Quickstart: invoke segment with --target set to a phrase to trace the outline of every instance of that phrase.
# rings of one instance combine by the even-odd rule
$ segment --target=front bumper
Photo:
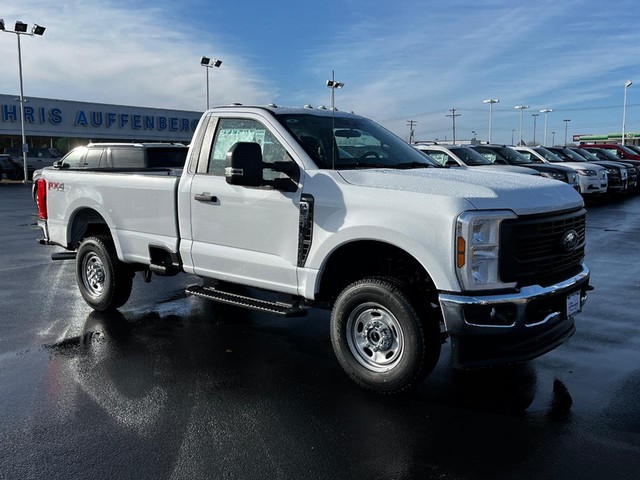
[[[535,358],[559,346],[575,332],[573,315],[567,315],[567,296],[579,291],[580,311],[587,300],[587,292],[591,289],[589,285],[590,271],[583,263],[581,272],[562,282],[546,287],[535,285],[521,288],[517,293],[474,296],[442,293],[439,298],[447,331],[452,341],[452,360],[454,368],[471,368],[491,365],[524,361]]]
[[[598,194],[607,192],[608,181],[604,179],[593,177],[580,176],[579,180],[580,190],[581,194]]]

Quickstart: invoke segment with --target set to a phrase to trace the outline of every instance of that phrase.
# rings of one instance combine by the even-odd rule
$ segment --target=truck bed
[[[174,171],[136,171],[100,172],[88,170],[61,170],[47,169],[47,191],[50,216],[48,223],[50,241],[68,248],[74,248],[74,219],[92,210],[102,217],[112,231],[118,232],[113,238],[120,259],[127,262],[149,264],[149,245],[159,246],[171,251],[177,251],[179,241],[178,234],[176,192],[180,176]]]

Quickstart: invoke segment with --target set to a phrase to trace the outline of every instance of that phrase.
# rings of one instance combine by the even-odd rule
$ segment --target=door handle
[[[194,197],[195,200],[205,202],[210,202],[214,203],[218,201],[218,199],[216,196],[206,193],[202,193],[200,194],[196,194]]]

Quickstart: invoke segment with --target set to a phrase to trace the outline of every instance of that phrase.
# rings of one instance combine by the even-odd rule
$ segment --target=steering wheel
[[[373,158],[377,159],[381,158],[380,154],[378,152],[372,151],[368,151],[359,157],[359,159]]]

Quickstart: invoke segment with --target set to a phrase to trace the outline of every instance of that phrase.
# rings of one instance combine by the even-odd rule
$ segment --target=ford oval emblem
[[[574,230],[569,230],[562,235],[561,241],[561,245],[565,252],[569,253],[574,251],[578,247],[579,241],[579,237],[578,233]]]

